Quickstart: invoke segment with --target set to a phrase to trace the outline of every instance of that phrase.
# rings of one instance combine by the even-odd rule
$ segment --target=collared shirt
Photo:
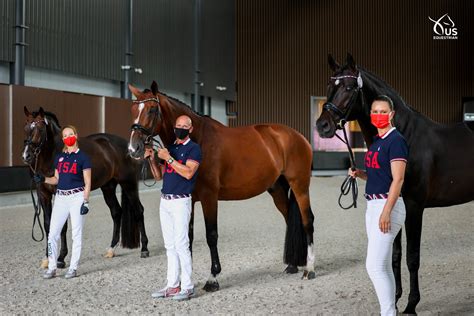
[[[176,172],[171,165],[165,162],[163,177],[163,181],[162,194],[191,194],[194,188],[197,176],[197,171],[190,180],[183,177]],[[194,161],[200,164],[202,159],[201,149],[199,145],[188,138],[188,140],[181,144],[176,143],[167,147],[172,157],[178,162],[185,165],[187,161]]]
[[[393,181],[391,169],[391,161],[407,161],[408,157],[408,146],[403,136],[393,127],[384,134],[375,136],[373,142],[369,148],[365,156],[365,164],[367,175],[366,194],[388,194],[392,181]]]
[[[62,190],[68,190],[76,188],[85,186],[83,175],[83,171],[91,168],[91,163],[89,158],[87,154],[86,154],[78,148],[75,152],[67,153],[69,152],[62,152],[58,154],[55,158],[54,163],[55,168],[58,172],[59,177],[58,182],[57,189]]]

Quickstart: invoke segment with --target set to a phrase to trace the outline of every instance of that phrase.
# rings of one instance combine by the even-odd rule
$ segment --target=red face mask
[[[372,124],[379,129],[382,129],[388,126],[390,122],[389,123],[389,118],[390,114],[377,114],[371,113],[370,115]]]
[[[71,146],[73,146],[76,142],[77,139],[75,135],[73,135],[63,139],[64,144],[70,147]]]

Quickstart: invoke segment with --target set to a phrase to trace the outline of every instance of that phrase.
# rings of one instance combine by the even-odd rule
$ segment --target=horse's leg
[[[123,199],[122,206],[123,212],[127,211],[130,212],[139,227],[140,234],[141,248],[141,258],[145,258],[149,257],[148,242],[148,238],[146,234],[145,224],[144,219],[144,208],[139,198],[139,193],[138,182],[134,180],[135,181],[128,181],[125,183],[121,183],[122,190],[124,191],[128,198],[129,199]],[[130,175],[136,180],[136,175],[134,173]],[[128,205],[124,206],[125,201]],[[124,237],[123,232],[122,234],[122,240]],[[124,223],[121,224],[124,225]]]
[[[195,201],[193,197],[192,201],[192,205],[190,218],[188,234],[189,240],[189,247],[192,257],[192,247],[194,236],[194,215]]]
[[[43,210],[43,221],[45,233],[45,245],[46,243],[45,252],[45,256],[42,260],[41,264],[41,268],[47,269],[48,267],[48,240],[50,228],[51,215],[52,213],[51,194],[48,202],[47,194],[48,193],[43,190],[41,190],[41,186],[38,192],[38,207],[41,207]]]
[[[402,230],[400,230],[396,237],[394,241],[393,247],[392,260],[392,266],[395,278],[396,286],[396,300],[395,304],[398,304],[397,303],[400,298],[402,294],[401,268],[402,250],[401,240],[402,234]]]
[[[46,188],[41,186],[38,191],[39,195],[39,206],[43,209],[44,215],[44,223],[46,243],[46,258],[42,260],[41,268],[48,268],[48,239],[49,235],[50,225],[52,210],[52,193]],[[68,253],[67,241],[66,237],[67,229],[67,223],[66,221],[61,232],[61,246],[59,255],[57,261],[57,268],[65,268],[65,258]]]
[[[62,269],[66,267],[65,258],[68,252],[67,243],[67,235],[66,237],[67,231],[67,225],[68,227],[67,221],[66,221],[61,231],[61,246],[59,255],[57,261],[57,268]]]
[[[275,204],[277,208],[283,216],[287,225],[288,225],[288,207],[289,203],[288,192],[289,186],[287,182],[279,179],[274,185],[267,190],[267,191],[272,197]],[[285,272],[291,274],[298,272],[298,267],[292,264],[288,264],[284,271]]]
[[[101,187],[101,191],[103,192],[103,196],[106,203],[110,210],[114,225],[113,226],[113,234],[111,244],[104,257],[111,258],[115,256],[114,250],[119,240],[120,236],[120,230],[122,214],[122,209],[117,199],[116,195],[116,191],[117,183],[115,180],[111,180]]]
[[[410,291],[408,299],[408,303],[403,314],[416,314],[416,307],[420,300],[420,295],[418,277],[418,273],[420,265],[420,248],[422,229],[422,224],[423,208],[419,206],[416,202],[406,201],[406,211],[407,215],[405,225],[407,241],[407,264],[410,275]]]
[[[306,265],[305,269],[303,273],[303,279],[315,279],[314,263],[315,265],[315,257],[313,248],[314,246],[314,241],[313,237],[314,233],[314,216],[311,209],[310,205],[309,190],[309,177],[307,181],[299,180],[289,180],[290,187],[293,192],[297,202],[299,209],[302,221],[303,228],[306,234],[307,250],[307,254]],[[290,193],[290,205],[291,203],[291,198],[292,198]]]
[[[217,275],[221,272],[221,266],[219,258],[217,246],[218,238],[218,228],[217,221],[218,201],[216,195],[210,192],[205,192],[209,194],[200,194],[201,198],[201,202],[203,210],[206,229],[206,237],[208,246],[210,250],[211,258],[211,274],[205,285],[203,289],[208,292],[213,292],[219,290],[219,284],[217,279]]]

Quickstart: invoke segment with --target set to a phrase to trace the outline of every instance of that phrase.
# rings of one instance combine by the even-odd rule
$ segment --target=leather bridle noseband
[[[363,81],[360,72],[359,72],[358,76],[348,75],[344,75],[340,76],[330,77],[331,80],[335,80],[335,86],[339,85],[340,80],[347,78],[352,78],[357,80],[357,85],[353,91],[354,91],[349,101],[347,106],[345,107],[345,111],[343,111],[333,103],[329,100],[323,104],[323,109],[328,110],[331,114],[335,113],[338,119],[336,122],[336,116],[332,115],[334,119],[335,123],[337,129],[342,129],[347,121],[350,114],[356,101],[360,94],[362,103],[364,103],[363,91],[362,89],[363,85]]]
[[[143,135],[147,136],[146,137],[143,144],[148,145],[156,140],[152,139],[155,135],[153,134],[155,129],[158,122],[158,121],[162,119],[162,116],[159,99],[155,98],[147,98],[149,99],[141,100],[135,100],[131,102],[136,103],[143,103],[151,101],[152,101],[158,104],[157,105],[152,107],[149,112],[149,113],[154,114],[151,129],[149,129],[140,124],[136,123],[131,126],[131,131],[140,131]]]

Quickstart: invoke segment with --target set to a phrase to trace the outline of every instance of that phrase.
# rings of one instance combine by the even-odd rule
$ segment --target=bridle
[[[349,101],[347,106],[345,107],[345,111],[343,111],[338,107],[330,100],[324,103],[323,108],[328,111],[332,114],[336,114],[339,120],[336,121],[335,117],[336,116],[332,115],[334,119],[335,123],[337,129],[343,129],[345,124],[348,120],[348,118],[358,97],[360,95],[362,104],[366,103],[363,96],[363,92],[362,88],[363,86],[363,82],[360,71],[358,76],[348,75],[336,76],[330,77],[331,80],[335,80],[335,86],[339,85],[341,79],[350,78],[357,80],[357,85],[353,91],[352,95]]]
[[[29,145],[33,145],[34,147],[33,153],[34,157],[34,168],[31,163],[28,164],[33,173],[36,173],[37,169],[38,157],[41,152],[43,144],[48,140],[47,133],[47,129],[46,127],[39,130],[41,131],[41,135],[40,142],[33,142],[31,133],[24,142],[25,146]],[[46,125],[45,126],[49,123],[46,120],[42,119],[37,121],[32,122],[30,126],[31,126],[32,130],[36,127],[37,124],[42,122]]]
[[[138,131],[142,134],[146,136],[144,142],[143,140],[145,146],[155,143],[159,146],[157,147],[164,148],[163,144],[158,140],[154,139],[154,133],[157,123],[162,120],[162,116],[159,99],[157,98],[149,98],[144,100],[135,100],[131,102],[136,103],[143,103],[151,101],[156,103],[156,106],[154,106],[150,109],[149,113],[154,114],[151,129],[149,129],[140,124],[136,123],[131,126],[131,132]],[[143,163],[141,172],[142,180],[145,186],[150,187],[154,186],[156,184],[156,180],[150,185],[146,183],[146,179],[147,171],[146,163]]]
[[[363,81],[359,70],[358,76],[348,75],[336,76],[330,77],[331,80],[335,80],[335,85],[338,86],[341,79],[350,78],[357,80],[357,85],[353,91],[352,95],[344,112],[342,110],[329,100],[323,104],[323,108],[332,114],[337,129],[343,129],[344,140],[335,132],[335,136],[345,143],[348,149],[352,172],[356,170],[356,166],[354,154],[348,140],[346,130],[344,127],[358,97],[360,96],[363,107],[365,108],[365,99],[363,95]],[[352,207],[357,208],[358,185],[356,179],[348,175],[341,185],[340,194],[338,201],[339,206],[343,209],[348,209]],[[352,190],[352,195],[353,203],[347,206],[343,206],[341,200],[343,196],[348,195]],[[334,114],[340,119],[337,122]]]
[[[140,124],[136,123],[131,126],[131,131],[139,131],[146,136],[144,141],[144,145],[148,145],[153,142],[157,142],[160,147],[163,147],[161,143],[153,138],[155,135],[153,134],[157,124],[162,118],[162,116],[159,99],[155,98],[150,98],[143,100],[135,100],[131,102],[136,103],[143,103],[151,101],[155,102],[157,106],[153,106],[148,113],[154,114],[151,129],[149,129]]]

